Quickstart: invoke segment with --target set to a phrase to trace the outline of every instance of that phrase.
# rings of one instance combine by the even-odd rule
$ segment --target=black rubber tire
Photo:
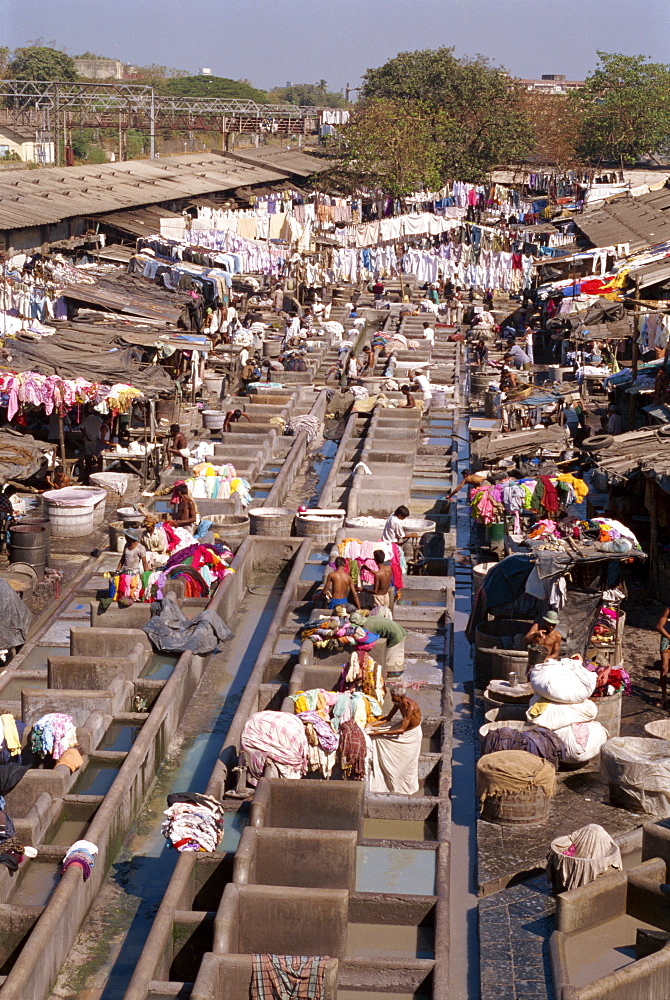
[[[670,437],[670,424],[665,424],[657,429],[657,434],[662,437],[667,438],[665,437]]]
[[[614,442],[614,436],[605,434],[600,434],[585,439],[581,446],[582,450],[589,452],[595,452],[609,448]]]

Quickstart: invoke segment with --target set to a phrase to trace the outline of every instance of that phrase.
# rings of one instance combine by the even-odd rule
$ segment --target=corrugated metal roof
[[[108,213],[102,213],[92,217],[93,221],[99,222],[134,236],[150,236],[160,231],[160,220],[164,218],[183,218],[180,214],[172,212],[158,206],[149,206]]]
[[[670,282],[670,259],[666,258],[635,269],[630,276],[637,280],[641,289],[644,289],[659,283],[666,283]]]
[[[214,153],[205,153],[160,159],[66,168],[46,168],[36,171],[13,170],[0,172],[0,230],[10,230],[57,223],[68,218],[93,215],[232,189],[245,185],[276,181],[282,173],[288,179],[293,173],[302,176],[327,168],[323,162],[293,151],[264,151],[261,157],[255,149],[251,156],[240,159]]]
[[[594,246],[602,247],[625,243],[630,243],[631,251],[651,244],[660,243],[670,239],[670,189],[664,188],[635,198],[624,198],[615,200],[594,211],[575,216],[575,225]]]

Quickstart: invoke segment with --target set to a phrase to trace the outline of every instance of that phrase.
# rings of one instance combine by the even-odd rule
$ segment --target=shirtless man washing
[[[353,580],[346,570],[346,560],[342,557],[337,557],[335,561],[335,570],[328,574],[324,588],[324,596],[328,602],[328,606],[331,610],[338,606],[347,604],[350,595],[351,601],[360,611],[360,604]]]
[[[375,550],[373,555],[377,568],[374,574],[373,601],[373,607],[383,607],[391,609],[391,598],[390,589],[392,581],[392,572],[390,564],[386,560],[386,556],[383,550]]]

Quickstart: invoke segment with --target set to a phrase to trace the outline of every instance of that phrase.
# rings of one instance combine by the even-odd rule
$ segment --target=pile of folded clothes
[[[167,817],[161,828],[161,832],[170,845],[181,852],[212,852],[216,850],[224,830],[224,810],[222,804],[213,797],[197,793],[174,793],[167,796],[168,808],[163,814]]]

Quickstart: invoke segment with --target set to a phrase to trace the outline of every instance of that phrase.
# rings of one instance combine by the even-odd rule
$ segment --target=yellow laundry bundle
[[[309,705],[304,693],[300,692],[295,700],[295,706],[294,710],[296,714],[309,711]]]
[[[559,474],[556,478],[559,481],[568,483],[573,487],[578,503],[582,503],[589,492],[589,486],[582,480],[569,473]]]
[[[15,756],[19,754],[21,749],[21,745],[15,720],[13,714],[5,714],[0,716],[0,721],[4,734],[4,738],[7,749],[11,756]]]
[[[551,703],[547,701],[543,700],[539,700],[532,705],[527,711],[527,715],[535,718],[540,715],[548,708]]]

